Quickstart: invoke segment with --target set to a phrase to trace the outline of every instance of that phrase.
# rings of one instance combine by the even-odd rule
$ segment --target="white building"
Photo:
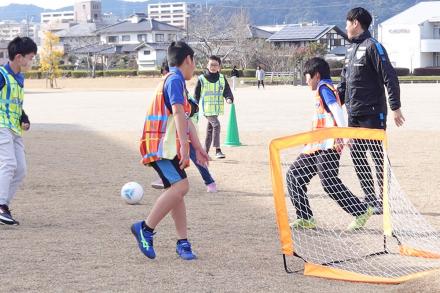
[[[150,43],[169,43],[172,41],[180,40],[183,36],[183,30],[177,27],[151,19],[146,18],[145,14],[138,13],[133,15],[127,20],[111,25],[107,26],[96,31],[102,44],[139,44],[143,42]]]
[[[99,44],[99,38],[97,35],[96,30],[100,28],[99,24],[95,23],[80,23],[74,25],[67,29],[55,32],[55,33],[60,39],[60,44],[64,46],[64,51],[67,53],[75,49],[91,45]]]
[[[102,23],[106,25],[110,25],[118,22],[119,20],[118,16],[117,16],[110,12],[111,13],[103,13],[102,16]]]
[[[40,25],[32,22],[25,22],[27,21],[20,22],[6,21],[4,22],[0,22],[0,40],[9,41],[13,39],[18,36],[25,37],[31,37],[34,41],[38,43],[38,32],[40,28]]]
[[[41,24],[58,23],[67,23],[74,22],[75,20],[75,16],[74,11],[58,11],[54,12],[47,12],[41,13]]]
[[[383,44],[387,51],[393,66],[398,67],[408,68],[412,71],[415,68],[435,66],[440,66],[440,1],[429,1],[419,3],[383,22],[378,27],[378,40]]]
[[[292,25],[288,25],[268,38],[267,41],[281,47],[301,47],[316,42],[325,45],[328,51],[330,51],[337,47],[344,46],[348,44],[345,33],[338,26],[332,25],[300,25],[294,24]]]
[[[202,7],[200,3],[193,3],[177,2],[172,3],[157,3],[148,5],[148,15],[151,19],[155,19],[162,22],[185,29],[187,28],[188,18],[194,15],[198,14],[202,12]]]
[[[141,71],[154,70],[161,66],[162,62],[166,59],[168,44],[148,43],[142,43],[135,49],[137,52],[137,58],[138,70]]]

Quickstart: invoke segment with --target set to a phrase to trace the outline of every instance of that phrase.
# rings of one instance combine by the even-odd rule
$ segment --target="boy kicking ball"
[[[154,259],[156,255],[153,245],[154,230],[166,215],[171,214],[174,221],[177,235],[176,253],[184,260],[191,260],[196,258],[190,243],[187,238],[187,221],[184,197],[190,189],[185,169],[189,164],[189,142],[190,140],[195,150],[198,162],[202,165],[206,165],[209,158],[200,143],[194,126],[188,118],[191,112],[191,108],[186,95],[186,85],[185,80],[190,80],[195,69],[194,52],[190,46],[183,42],[172,42],[168,49],[168,60],[170,67],[170,72],[161,83],[157,89],[156,94],[147,113],[141,143],[141,152],[144,164],[153,167],[163,181],[165,190],[155,202],[146,220],[135,223],[131,226],[131,230],[137,241],[139,249],[147,258]]]

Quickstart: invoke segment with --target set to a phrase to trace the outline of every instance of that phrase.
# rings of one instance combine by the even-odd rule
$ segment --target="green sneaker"
[[[294,229],[299,229],[297,228],[306,229],[312,229],[316,228],[316,220],[313,218],[307,219],[299,218],[292,223],[290,223],[290,227]]]
[[[349,230],[354,231],[363,228],[368,220],[373,214],[374,209],[370,206],[369,205],[365,213],[355,217],[355,218],[352,222],[348,227]]]

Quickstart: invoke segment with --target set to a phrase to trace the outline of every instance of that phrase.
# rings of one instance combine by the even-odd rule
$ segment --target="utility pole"
[[[205,0],[205,23],[208,23],[208,12],[209,14],[208,9],[208,0]]]
[[[29,37],[29,15],[26,15],[26,37]]]

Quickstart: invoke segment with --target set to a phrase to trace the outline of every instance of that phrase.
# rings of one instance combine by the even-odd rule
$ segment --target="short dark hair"
[[[163,75],[169,72],[170,71],[168,63],[169,62],[165,59],[162,64],[161,67],[160,71],[162,75]],[[163,72],[166,71],[165,73]]]
[[[315,57],[310,59],[305,63],[304,68],[304,75],[309,74],[313,78],[317,72],[320,74],[321,79],[330,79],[330,68],[328,63],[322,58],[318,57]]]
[[[352,22],[355,20],[357,20],[365,31],[368,30],[372,22],[372,17],[370,13],[365,9],[361,7],[357,7],[352,9],[347,13],[347,18],[345,19]]]
[[[211,55],[208,59],[209,60],[217,61],[219,64],[220,65],[221,65],[221,61],[220,57],[219,57],[215,55]]]
[[[24,56],[31,53],[37,54],[37,46],[35,42],[30,38],[26,37],[15,37],[8,45],[8,52],[9,58],[12,62],[13,61],[16,55],[20,55]]]
[[[177,67],[181,65],[182,65],[187,56],[190,56],[192,60],[194,57],[194,51],[189,45],[182,41],[178,41],[178,42],[173,41],[168,48],[167,53],[167,58],[169,66],[173,67]]]

